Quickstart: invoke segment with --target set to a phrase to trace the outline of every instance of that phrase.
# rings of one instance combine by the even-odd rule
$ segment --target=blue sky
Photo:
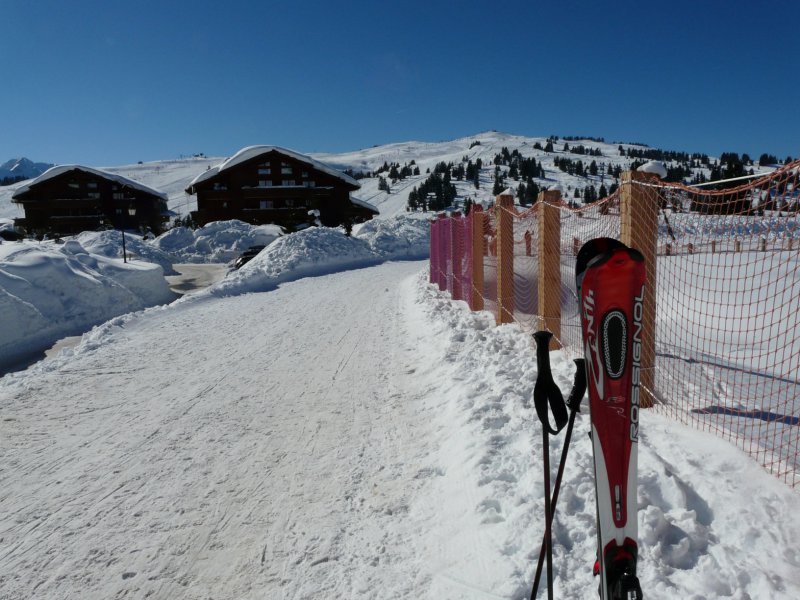
[[[491,3],[487,1],[323,2],[164,1],[6,0],[0,4],[0,55],[3,59],[0,99],[0,162],[20,155],[39,161],[107,166],[195,154],[226,156],[249,144],[276,144],[304,152],[342,152],[391,142],[448,140],[492,129],[526,136],[585,135],[694,152],[800,155],[800,83],[798,79],[800,4],[794,0],[739,1],[609,2],[537,0]]]

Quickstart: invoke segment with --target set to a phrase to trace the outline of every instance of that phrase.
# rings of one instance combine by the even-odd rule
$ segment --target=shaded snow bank
[[[0,322],[4,328],[0,342],[0,372],[36,353],[42,351],[60,338],[81,333],[96,325],[121,314],[140,310],[150,306],[171,302],[178,296],[170,291],[160,266],[140,261],[124,263],[120,260],[89,252],[75,239],[60,245],[53,243],[25,243],[0,245]]]
[[[531,402],[536,373],[535,353],[530,338],[515,325],[496,327],[490,313],[471,313],[463,302],[454,302],[426,282],[426,273],[419,274],[412,293],[418,314],[410,317],[427,366],[415,375],[431,384],[427,394],[428,409],[441,433],[438,455],[430,457],[433,487],[409,509],[410,518],[429,518],[440,546],[430,565],[432,584],[425,597],[440,598],[481,597],[528,598],[544,528],[544,513],[541,428]],[[798,494],[770,475],[740,450],[711,434],[698,432],[649,411],[642,411],[639,450],[638,516],[641,583],[648,598],[800,598],[800,576],[797,565],[800,524],[789,517],[797,510]],[[591,575],[596,551],[594,484],[587,403],[576,421],[553,530],[555,595],[560,598],[596,598],[597,582]],[[575,366],[561,351],[550,353],[555,381],[566,394],[571,385]],[[554,478],[564,434],[551,439],[551,461]]]

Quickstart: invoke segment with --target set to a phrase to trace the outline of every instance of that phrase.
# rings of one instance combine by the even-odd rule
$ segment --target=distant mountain
[[[0,181],[6,180],[8,184],[16,180],[35,178],[43,173],[54,164],[42,163],[35,163],[29,159],[23,157],[18,159],[12,159],[0,165]]]

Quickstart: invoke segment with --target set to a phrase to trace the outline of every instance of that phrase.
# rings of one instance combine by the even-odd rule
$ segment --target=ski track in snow
[[[412,492],[425,485],[433,469],[426,468],[426,423],[413,413],[414,399],[402,368],[412,348],[383,340],[403,340],[396,276],[419,270],[419,263],[402,263],[372,270],[372,277],[353,273],[283,285],[276,293],[251,294],[213,302],[199,302],[125,323],[109,342],[90,352],[84,352],[16,388],[3,390],[2,543],[0,550],[0,590],[14,597],[229,597],[357,597],[371,589],[373,573],[381,573],[381,586],[396,597],[414,590],[415,580],[406,569],[415,562],[415,536],[402,525]],[[308,293],[316,285],[325,285],[325,295]]]
[[[282,284],[272,291],[220,298],[209,295],[115,319],[87,335],[79,348],[0,381],[0,598],[350,598],[527,599],[544,526],[540,428],[530,402],[536,374],[531,340],[516,325],[496,327],[490,313],[474,313],[428,285],[418,263],[391,263]],[[800,527],[793,518],[798,496],[729,443],[644,411],[641,421],[639,507],[640,577],[647,598],[800,598]],[[577,420],[554,527],[555,592],[558,598],[596,598],[597,583],[590,574],[595,552],[595,509],[586,408]],[[572,383],[573,362],[557,351],[551,356],[556,383],[565,391]],[[554,471],[563,437],[550,438]]]

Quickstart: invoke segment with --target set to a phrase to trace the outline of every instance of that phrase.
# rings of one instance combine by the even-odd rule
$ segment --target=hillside
[[[481,159],[480,186],[477,190],[472,181],[454,179],[458,200],[469,198],[487,204],[494,196],[495,158],[505,147],[510,154],[517,150],[522,157],[534,159],[544,170],[544,176],[534,178],[534,182],[543,190],[559,184],[569,200],[582,201],[575,198],[575,191],[592,186],[598,191],[602,183],[609,187],[615,182],[614,177],[599,174],[629,169],[637,159],[620,155],[620,146],[624,151],[643,152],[656,150],[642,145],[598,142],[590,139],[568,140],[560,139],[553,143],[553,152],[546,152],[548,137],[527,137],[490,131],[459,139],[432,143],[413,141],[385,145],[344,153],[309,153],[312,157],[341,170],[350,170],[354,173],[369,173],[376,176],[360,179],[362,188],[354,195],[378,207],[383,219],[406,211],[409,194],[414,187],[419,187],[428,177],[427,170],[432,171],[440,163],[460,165],[465,159],[474,163]],[[197,206],[195,198],[184,193],[185,186],[199,173],[222,161],[224,157],[204,157],[159,161],[131,165],[99,167],[110,172],[125,176],[167,193],[169,209],[180,215],[186,215]],[[414,162],[420,173],[390,183],[390,192],[380,191],[378,174],[387,177],[388,172],[377,173],[386,165],[408,165]],[[0,219],[22,217],[22,210],[11,202],[11,196],[22,183],[0,188]],[[579,160],[586,169],[594,159],[598,167],[598,175],[569,174],[556,165],[568,160],[574,168]],[[710,168],[702,165],[691,170],[692,175],[710,176]],[[516,190],[520,182],[506,176],[503,184]],[[594,152],[600,155],[577,154],[575,147]],[[758,165],[751,167],[756,171],[771,171],[771,167],[761,169]],[[510,168],[502,164],[499,171],[505,175]],[[677,166],[679,161],[667,161],[667,166]],[[569,144],[570,151],[564,151],[564,144]]]

